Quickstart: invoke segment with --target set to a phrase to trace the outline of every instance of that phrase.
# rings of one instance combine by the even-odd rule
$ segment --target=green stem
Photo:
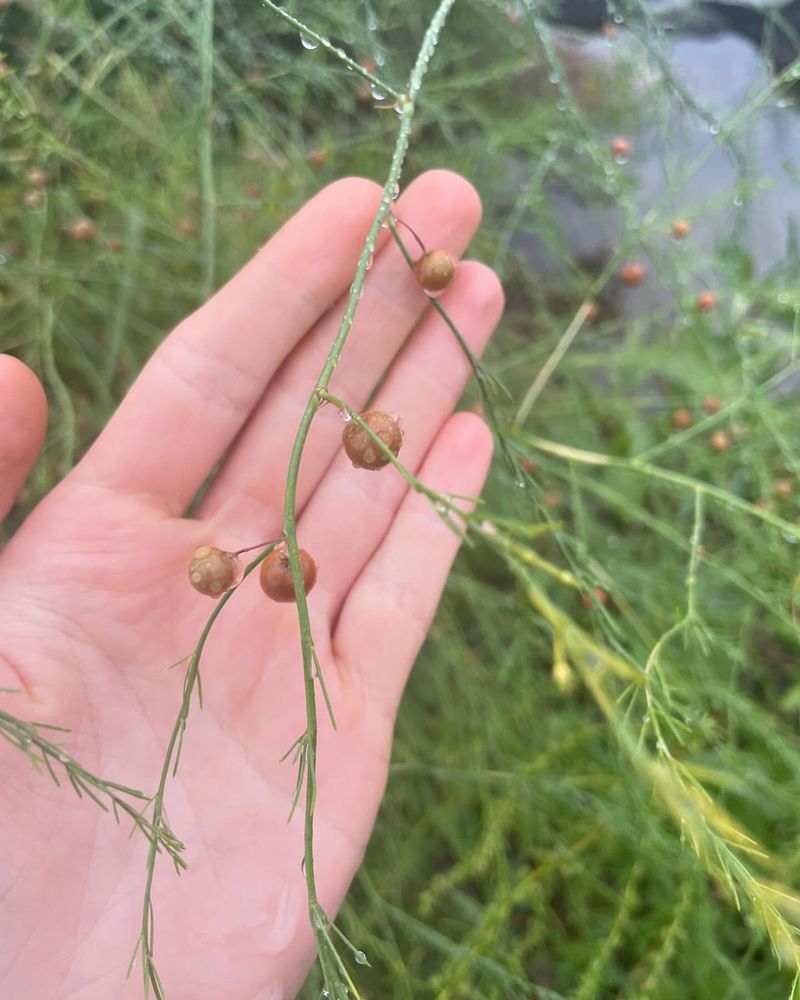
[[[200,62],[200,112],[202,124],[199,149],[202,220],[203,266],[202,288],[204,300],[211,296],[214,287],[216,248],[216,200],[214,186],[213,141],[212,133],[214,52],[213,47],[213,35],[215,0],[206,0],[199,18],[198,29],[198,50]]]
[[[626,459],[588,451],[526,434],[523,440],[529,446],[571,461],[589,465],[630,470],[687,489],[706,495],[725,505],[762,520],[792,538],[800,538],[800,527],[723,489],[693,478],[685,474],[666,469],[635,459]]]
[[[270,9],[295,28],[304,36],[316,42],[318,46],[341,61],[351,71],[364,78],[380,92],[394,99],[402,104],[407,96],[399,92],[374,75],[348,56],[343,49],[333,45],[328,38],[316,32],[310,27],[270,0],[262,0],[265,6]],[[455,0],[451,0],[451,5]]]
[[[204,648],[212,628],[225,606],[241,584],[275,547],[273,542],[265,548],[244,570],[240,583],[230,589],[220,598],[203,629],[191,658],[184,682],[182,702],[168,742],[162,765],[158,788],[153,800],[153,813],[151,824],[156,835],[162,830],[166,784],[171,772],[174,778],[177,769],[181,746],[195,686],[199,686],[199,665]],[[158,846],[158,838],[151,839],[146,862],[146,880],[143,905],[141,931],[137,948],[141,945],[145,998],[149,997],[149,987],[153,987],[157,1000],[164,1000],[165,994],[156,969],[153,957],[153,921],[152,890]]]
[[[326,391],[341,354],[351,328],[369,264],[373,256],[379,232],[399,189],[399,180],[408,146],[415,108],[415,101],[447,16],[456,0],[441,0],[427,30],[410,76],[406,95],[393,94],[399,99],[400,128],[379,207],[362,248],[344,316],[320,375],[310,395],[299,426],[289,461],[285,499],[284,528],[296,594],[303,664],[306,714],[306,797],[304,815],[304,862],[310,917],[319,955],[326,954],[329,945],[323,933],[325,921],[317,896],[313,851],[314,813],[316,790],[317,715],[314,682],[314,646],[307,601],[300,564],[297,534],[297,485],[301,460],[312,422],[321,404],[320,392]],[[326,47],[326,41],[267,0],[266,4],[299,29]],[[337,984],[333,982],[326,985],[338,992]]]

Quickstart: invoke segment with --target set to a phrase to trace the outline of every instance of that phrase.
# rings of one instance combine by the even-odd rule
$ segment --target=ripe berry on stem
[[[717,299],[715,294],[708,290],[706,290],[699,293],[696,298],[696,304],[699,311],[704,312],[708,312],[714,309],[717,304]]]
[[[377,470],[386,466],[391,461],[388,457],[356,422],[350,421],[343,433],[343,446],[354,467],[369,470]],[[384,411],[369,411],[360,415],[361,419],[386,446],[391,453],[397,456],[402,445],[403,433],[398,420]]]
[[[634,287],[643,283],[646,277],[646,268],[640,261],[629,261],[620,268],[619,275],[620,280],[625,286]]]
[[[438,249],[425,252],[414,264],[414,272],[420,285],[427,291],[436,292],[443,290],[452,280],[455,274],[455,263],[450,255],[446,251]]]
[[[261,564],[260,573],[260,584],[265,594],[272,600],[279,603],[289,603],[297,601],[289,554],[287,544],[283,542],[274,548]],[[317,581],[317,566],[314,560],[305,550],[299,548],[299,558],[304,588],[307,595]]]
[[[613,139],[610,145],[611,152],[614,157],[620,159],[626,159],[630,156],[632,149],[630,141],[626,137],[618,136]]]
[[[89,242],[95,237],[96,229],[94,222],[88,218],[82,218],[73,222],[69,228],[69,232],[72,238],[78,242]]]
[[[195,550],[189,568],[189,579],[192,586],[204,595],[217,598],[236,583],[239,573],[238,559],[235,554],[215,547],[201,546]]]
[[[673,426],[678,429],[684,429],[689,427],[692,422],[692,413],[686,408],[679,408],[673,412],[672,417]]]
[[[673,238],[680,240],[684,239],[690,235],[692,228],[689,222],[686,219],[680,218],[673,222],[671,231]]]

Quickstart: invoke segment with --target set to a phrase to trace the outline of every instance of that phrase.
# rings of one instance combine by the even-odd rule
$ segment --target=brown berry
[[[731,443],[731,438],[725,431],[718,431],[711,435],[709,442],[712,449],[717,452],[723,452],[729,450]]]
[[[617,36],[617,27],[612,23],[606,22],[601,25],[601,33],[605,39],[612,40]]]
[[[714,309],[717,304],[717,299],[715,294],[710,291],[706,290],[699,293],[696,298],[696,304],[698,309],[702,312],[708,312]]]
[[[261,564],[260,573],[260,585],[267,596],[275,602],[288,603],[296,601],[296,596],[288,549],[284,541],[274,548]],[[309,593],[315,585],[317,577],[317,566],[311,556],[303,549],[299,549],[299,557],[305,593]]]
[[[197,228],[194,222],[188,218],[183,218],[178,224],[178,229],[181,234],[187,236],[195,236],[197,233]]]
[[[620,281],[624,284],[630,287],[634,287],[643,283],[646,277],[646,268],[640,261],[629,261],[620,268],[619,275]]]
[[[323,166],[327,160],[327,153],[324,149],[318,148],[309,152],[307,158],[308,162],[313,166],[318,167]]]
[[[210,546],[201,546],[195,550],[189,568],[189,579],[192,586],[204,595],[217,598],[237,582],[239,571],[238,560],[235,554]]]
[[[428,292],[439,292],[451,283],[455,273],[455,263],[450,255],[444,250],[436,249],[424,253],[414,264],[414,272],[420,285]]]
[[[107,246],[110,252],[117,253],[121,252],[123,248],[123,242],[121,238],[116,236],[110,236],[107,241]]]
[[[522,458],[520,461],[520,466],[524,472],[530,475],[535,475],[538,469],[537,465],[531,458]]]
[[[626,159],[630,156],[632,149],[630,141],[626,137],[618,136],[613,139],[610,145],[610,149],[613,156],[618,159]]]
[[[714,394],[708,394],[703,399],[701,404],[706,413],[712,415],[719,412],[723,405],[722,400]]]
[[[679,408],[672,413],[672,423],[675,428],[680,429],[688,428],[692,424],[693,420],[691,412],[686,408]]]
[[[90,219],[84,217],[73,222],[69,228],[69,232],[72,238],[78,242],[90,242],[94,237],[96,233],[96,228],[94,222]]]
[[[360,426],[351,420],[343,432],[343,446],[354,467],[369,470],[379,470],[391,461]],[[402,444],[403,434],[398,421],[385,411],[368,411],[359,416],[395,456],[399,453]]]
[[[37,209],[41,207],[44,201],[44,196],[41,190],[35,189],[26,190],[24,197],[25,204],[32,209]]]
[[[606,591],[598,587],[594,587],[592,593],[593,594],[585,593],[581,596],[585,608],[589,609],[593,607],[595,603],[599,603],[602,607],[607,607],[609,602],[609,597]]]
[[[545,507],[552,510],[558,509],[561,505],[562,500],[559,494],[555,491],[546,491],[543,495],[542,500]]]
[[[791,479],[783,478],[774,480],[773,485],[773,493],[777,498],[785,499],[792,495],[793,489],[793,483]]]
[[[47,173],[42,168],[32,168],[27,175],[27,180],[28,184],[34,187],[43,187],[47,185],[48,179]]]
[[[692,228],[689,222],[686,219],[680,218],[674,221],[672,225],[671,231],[673,238],[680,240],[684,239],[690,235]]]

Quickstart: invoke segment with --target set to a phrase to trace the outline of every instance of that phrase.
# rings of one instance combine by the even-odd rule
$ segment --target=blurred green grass
[[[642,233],[630,180],[608,155],[608,135],[635,128],[643,113],[627,90],[584,80],[573,100],[568,79],[551,85],[553,49],[527,9],[466,0],[455,7],[424,91],[405,176],[442,165],[470,177],[484,199],[484,224],[470,252],[501,272],[510,305],[487,362],[513,396],[497,408],[511,455],[537,463],[530,475],[497,460],[485,497],[497,531],[463,552],[401,710],[389,787],[370,849],[341,917],[345,932],[371,960],[358,979],[368,997],[463,997],[778,999],[789,994],[797,952],[786,943],[782,969],[770,949],[769,883],[798,885],[798,822],[797,535],[798,434],[794,393],[773,391],[796,373],[799,302],[793,266],[757,280],[745,249],[731,241],[710,253],[666,239],[672,219],[658,215]],[[304,50],[298,37],[257,4],[217,2],[211,35],[208,4],[177,0],[49,0],[0,9],[2,144],[0,152],[0,348],[20,355],[43,377],[52,406],[46,449],[4,531],[8,534],[91,442],[149,354],[168,330],[241,265],[276,227],[325,182],[350,173],[383,179],[398,120],[328,55]],[[626,319],[608,294],[598,318],[583,325],[521,430],[511,427],[516,408],[598,278],[562,246],[547,194],[555,179],[592,201],[620,205],[631,249],[643,240],[652,261],[648,282],[669,291],[677,304]],[[388,80],[401,86],[433,5],[309,0],[291,9]],[[692,623],[663,648],[649,690],[602,667],[602,656],[581,667],[576,634],[643,671],[656,643],[688,610],[687,576],[693,552],[697,564]],[[774,521],[708,496],[697,521],[696,490],[637,468],[636,456],[648,453],[653,463],[750,502],[770,503]],[[699,842],[658,789],[661,774],[673,789],[703,787],[710,803]],[[510,235],[539,235],[562,256],[563,273],[544,281],[512,247]],[[617,467],[591,466],[530,444],[530,435],[615,458]],[[713,820],[716,806],[726,809],[771,855],[765,864]],[[718,309],[699,314],[692,298],[699,274],[713,279]],[[84,216],[96,226],[93,240],[76,243],[69,228]],[[557,620],[532,599],[525,572],[563,617]],[[747,899],[740,863],[764,886]],[[676,431],[672,413],[688,407],[692,426]],[[725,404],[717,415],[702,410],[709,393]],[[716,452],[709,441],[723,429],[730,447]],[[782,907],[789,925],[797,921],[800,903]],[[31,169],[46,171],[45,187],[30,184]],[[775,496],[775,482],[790,480],[789,496]],[[609,597],[606,606],[587,597],[596,587]],[[320,994],[312,973],[304,996]]]

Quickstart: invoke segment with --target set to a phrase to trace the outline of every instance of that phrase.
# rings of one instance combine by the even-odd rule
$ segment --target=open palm
[[[17,716],[69,726],[63,746],[95,774],[153,791],[180,700],[184,667],[165,669],[192,651],[213,604],[187,584],[190,553],[201,543],[236,550],[280,535],[288,458],[299,419],[337,330],[359,251],[380,199],[377,185],[351,178],[327,187],[288,222],[235,278],[163,342],[92,449],[34,511],[0,556],[0,673],[0,705]],[[296,771],[280,757],[306,727],[296,608],[269,602],[251,576],[224,609],[202,657],[204,710],[192,709],[177,778],[167,785],[167,820],[186,846],[187,871],[179,879],[165,859],[158,864],[154,894],[156,960],[170,1000],[278,1000],[295,995],[314,955],[302,871],[302,818],[286,822]],[[324,406],[315,420],[304,454],[298,491],[299,540],[319,564],[319,580],[308,600],[316,644],[338,722],[336,733],[321,711],[315,849],[320,902],[334,914],[363,855],[386,780],[394,717],[408,673],[429,625],[458,542],[392,467],[377,473],[354,470],[341,450],[342,424],[333,408]],[[146,843],[103,813],[37,775],[17,749],[0,746],[0,995],[18,1000],[107,1000],[142,996],[140,977],[123,978],[140,922]],[[384,232],[332,390],[354,408],[362,408],[380,382],[374,406],[400,414],[405,433],[402,460],[440,491],[478,494],[490,460],[491,437],[477,416],[451,413],[470,371],[459,349]],[[7,511],[39,447],[46,409],[40,388],[27,368],[0,357],[0,517]],[[467,182],[438,170],[412,183],[395,210],[431,246],[462,253],[479,221],[479,201]],[[503,298],[494,274],[478,263],[463,263],[442,300],[474,351],[480,352],[501,312]],[[219,471],[192,519],[182,515],[220,458]]]

